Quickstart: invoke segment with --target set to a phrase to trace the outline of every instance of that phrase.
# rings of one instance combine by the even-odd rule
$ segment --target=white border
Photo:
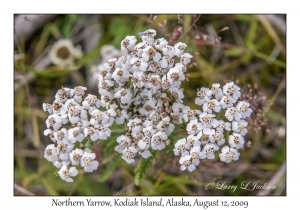
[[[248,209],[258,209],[280,207],[290,206],[299,207],[298,196],[299,198],[299,181],[297,180],[299,172],[298,151],[300,139],[297,134],[298,124],[295,117],[299,116],[297,96],[299,96],[297,83],[300,70],[298,62],[299,58],[299,13],[297,4],[290,1],[283,2],[283,1],[260,0],[244,1],[238,0],[224,1],[159,1],[155,0],[147,1],[115,1],[64,1],[60,0],[42,1],[25,0],[23,1],[2,1],[1,6],[1,28],[0,39],[2,43],[2,47],[1,60],[4,65],[1,69],[1,74],[5,76],[0,83],[4,101],[1,104],[1,128],[3,151],[2,149],[1,189],[0,209],[12,209],[17,206],[23,209],[50,209],[52,199],[55,198],[63,199],[60,197],[14,197],[13,194],[13,127],[13,62],[12,58],[13,54],[13,14],[18,13],[122,13],[197,13],[207,14],[228,13],[287,13],[287,26],[288,30],[287,39],[287,43],[288,69],[287,73],[288,89],[288,97],[295,96],[293,101],[287,99],[289,102],[287,108],[287,133],[287,158],[288,162],[287,183],[287,197],[197,197],[202,200],[225,200],[229,201],[238,200],[246,200],[250,203]],[[113,200],[113,197],[90,197],[93,199]],[[89,197],[71,197],[75,200],[83,200]],[[196,197],[187,197],[184,199],[193,201]],[[64,209],[79,208],[81,207],[63,207]],[[123,207],[123,209],[131,209],[136,207]],[[94,207],[94,209],[106,209],[101,207]],[[150,209],[154,207],[142,207]],[[202,207],[194,207],[198,209],[202,209]],[[9,145],[8,149],[6,146],[7,142]],[[184,207],[173,207],[178,209]],[[156,197],[150,197],[152,200]]]

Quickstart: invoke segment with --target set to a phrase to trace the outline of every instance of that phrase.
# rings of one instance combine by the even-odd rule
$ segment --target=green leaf
[[[239,48],[235,48],[231,49],[225,50],[225,55],[233,57],[237,57],[242,55],[243,53],[244,55],[244,50]]]
[[[224,137],[224,139],[228,139],[229,133],[229,131],[226,131]]]
[[[153,161],[155,158],[156,151],[154,149],[152,152],[151,150],[151,155],[150,157],[146,159],[142,158],[139,163],[137,167],[134,172],[135,174],[134,181],[135,179],[135,183],[138,187],[140,181],[144,176],[148,168],[152,165]]]
[[[94,144],[94,142],[89,139],[87,139],[87,141],[85,145],[88,149],[93,150]]]
[[[217,120],[221,120],[225,118],[225,111],[226,110],[222,109],[217,117]]]
[[[53,174],[56,176],[58,176],[58,171],[60,170],[56,169],[55,170]]]

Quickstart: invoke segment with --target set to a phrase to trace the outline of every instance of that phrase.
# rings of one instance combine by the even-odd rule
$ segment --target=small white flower
[[[245,101],[239,101],[236,106],[237,111],[241,114],[242,118],[250,117],[251,113],[252,113],[252,109],[248,107],[250,107],[250,104]]]
[[[68,98],[72,97],[72,90],[71,92],[70,88],[66,88],[62,87],[62,89],[58,90],[55,96],[55,99],[60,102],[65,103],[63,102],[67,101]]]
[[[161,82],[162,89],[165,90],[170,88],[171,84],[172,83],[168,80],[167,75],[163,75]]]
[[[186,106],[183,110],[184,115],[183,116],[183,120],[184,118],[185,122],[189,122],[187,121],[195,119],[197,118],[196,114],[200,114],[202,113],[198,110],[193,110],[188,106]]]
[[[109,118],[110,119],[108,115],[104,112],[101,111],[97,109],[95,110],[91,113],[91,115],[90,124],[94,126],[94,127],[98,127],[100,125],[104,125],[109,122]]]
[[[131,67],[130,61],[132,57],[129,55],[125,55],[121,56],[118,60],[116,64],[116,68],[117,67],[124,70],[124,71],[128,71],[132,68]]]
[[[69,160],[62,160],[58,157],[60,156],[56,156],[56,159],[53,163],[54,166],[58,168],[60,168],[65,165],[67,166],[71,163],[70,162]]]
[[[217,125],[213,127],[217,128],[215,129],[218,130],[219,130],[223,132],[224,129],[228,131],[232,130],[231,129],[231,123],[227,122],[226,123],[222,120],[218,120],[217,123]]]
[[[67,107],[62,103],[58,101],[54,101],[53,105],[52,103],[53,113],[56,114],[65,114],[67,111]]]
[[[78,59],[83,56],[79,46],[75,48],[72,43],[71,40],[65,39],[61,39],[54,44],[49,54],[50,56],[50,58],[53,64],[61,66],[69,66],[73,65],[74,61],[74,59]]]
[[[149,61],[148,63],[148,67],[147,71],[156,72],[158,72],[156,71],[160,68],[159,67],[158,63],[152,60],[153,61]]]
[[[98,86],[98,91],[100,95],[108,95],[109,93],[110,88],[111,88],[116,84],[111,80],[100,80]]]
[[[152,74],[149,79],[149,82],[147,83],[145,83],[145,87],[150,89],[151,88],[154,93],[158,91],[157,90],[161,88],[161,81],[160,76],[156,74]]]
[[[118,153],[123,153],[124,149],[129,147],[131,144],[131,139],[124,135],[119,136],[116,140],[117,141],[119,145],[115,147],[115,151],[120,152]]]
[[[73,182],[73,179],[71,177],[77,176],[78,172],[76,168],[74,167],[67,168],[69,167],[65,165],[63,165],[59,171],[58,173],[62,180],[65,180],[67,182]]]
[[[231,83],[225,83],[227,84],[223,86],[223,92],[225,95],[229,95],[233,97],[233,98],[237,100],[240,96],[241,95],[240,90],[240,89],[236,84],[235,86],[234,82],[229,82]]]
[[[114,92],[107,92],[107,95],[101,95],[101,106],[105,108],[109,108],[108,107],[110,103],[114,98]]]
[[[157,52],[156,51],[152,46],[148,46],[144,49],[143,50],[142,58],[146,61],[149,61],[150,58],[154,59],[153,60],[153,61],[158,62],[160,60],[161,56],[161,54]]]
[[[233,121],[232,124],[232,130],[237,133],[239,133],[243,136],[245,136],[248,131],[246,127],[247,127],[248,123],[244,120],[239,120],[241,121],[236,122],[238,121]]]
[[[196,167],[195,166],[192,162],[191,157],[191,155],[187,155],[185,156],[180,158],[179,162],[181,165],[180,169],[183,171],[184,170],[187,168],[190,172],[194,171]]]
[[[53,114],[53,108],[51,104],[47,103],[43,103],[43,109],[44,111],[49,113],[50,115]]]
[[[115,120],[117,124],[123,124],[125,121],[125,119],[128,119],[128,116],[126,111],[124,110],[117,109],[116,111],[116,115]]]
[[[137,44],[131,51],[131,56],[138,57],[142,57],[143,50],[142,47],[146,44],[143,42],[141,42]]]
[[[123,159],[129,164],[134,162],[135,161],[134,159],[135,155],[136,157],[137,149],[131,146],[132,147],[126,148],[125,148],[122,154],[124,155],[122,155],[122,159]]]
[[[126,38],[125,39],[121,41],[121,51],[124,53],[128,53],[128,51],[131,51],[134,47],[137,40],[135,36],[126,36]]]
[[[105,69],[103,65],[100,65],[98,68],[98,80],[100,81],[105,80],[109,80],[112,78],[112,74],[109,69],[108,71],[106,68]]]
[[[70,143],[66,144],[62,142],[61,142],[59,143],[58,143],[56,148],[57,150],[57,152],[59,159],[68,161],[69,159],[69,152],[71,152],[74,147],[74,144]]]
[[[81,133],[81,129],[78,127],[74,127],[76,128],[69,129],[68,132],[68,138],[71,143],[74,143],[78,141],[78,142],[82,142],[83,138],[84,140],[84,135],[85,134]]]
[[[222,98],[223,94],[223,92],[221,88],[220,89],[220,84],[216,83],[212,85],[211,92],[212,90],[212,95],[214,95],[217,100],[220,100]]]
[[[175,45],[174,47],[175,51],[175,55],[180,58],[187,46],[185,43],[180,42],[176,44]]]
[[[97,130],[93,127],[86,127],[88,128],[84,128],[84,133],[85,137],[89,136],[92,141],[95,141],[99,139],[99,134]]]
[[[68,138],[68,132],[66,128],[61,128],[60,130],[56,131],[53,133],[54,137],[55,140],[57,141],[61,141],[66,144],[68,144],[69,143]]]
[[[142,126],[139,124],[141,124],[141,120],[137,118],[133,118],[135,119],[130,119],[128,123],[127,124],[127,125],[131,131],[132,133],[136,133],[141,131],[142,130]]]
[[[212,138],[213,130],[208,128],[204,128],[204,129],[200,131],[197,135],[197,137],[201,143],[203,145],[207,144],[210,140],[210,142],[213,141],[213,136]]]
[[[188,53],[183,53],[185,54],[181,55],[180,60],[181,63],[185,65],[191,62],[191,58],[194,57],[192,55]]]
[[[173,67],[175,68],[171,68],[167,74],[167,76],[168,80],[172,83],[179,81],[181,81],[185,80],[185,76],[181,70],[177,67]]]
[[[198,137],[191,134],[192,135],[187,136],[186,140],[187,139],[186,145],[187,149],[191,149],[191,148],[196,146],[200,146],[201,144]]]
[[[142,157],[146,159],[150,157],[151,154],[149,150],[145,149],[139,149],[138,152]]]
[[[158,62],[161,68],[165,68],[168,69],[173,67],[174,63],[174,59],[172,57],[168,56],[163,56],[161,60]]]
[[[200,114],[199,117],[199,118],[202,123],[202,127],[205,128],[211,128],[212,126],[215,127],[217,126],[218,122],[215,118],[214,120],[215,115],[213,114],[209,114],[205,112],[204,112]]]
[[[79,121],[80,119],[87,120],[87,114],[86,110],[83,110],[83,107],[79,106],[73,106],[69,108],[68,113],[68,117],[71,123],[73,124]]]
[[[81,103],[82,99],[83,95],[84,97],[85,92],[87,89],[86,87],[78,86],[77,85],[74,89],[74,95],[73,97],[76,102]]]
[[[218,150],[219,148],[220,147],[216,144],[209,143],[205,145],[203,149],[204,150],[200,152],[200,157],[204,157],[206,154],[207,159],[214,159],[215,157],[215,156],[214,152]]]
[[[177,113],[179,114],[172,112],[170,114],[170,118],[172,121],[172,123],[177,124],[182,124],[183,122],[183,113]]]
[[[144,136],[140,141],[139,139],[138,146],[142,149],[148,149],[150,147],[151,139],[152,135],[150,136]]]
[[[176,67],[180,69],[181,71],[185,73],[187,70],[187,69],[186,65],[185,65],[181,63],[176,63],[175,66]]]
[[[85,152],[82,157],[81,160],[81,166],[85,168],[83,169],[87,172],[92,172],[92,171],[97,169],[99,164],[98,161],[95,160],[96,156],[95,153],[93,153]]]
[[[109,136],[110,138],[111,132],[111,131],[107,126],[101,125],[97,127],[98,132],[99,136],[100,141],[101,140],[106,140]]]
[[[130,89],[128,89],[122,88],[122,89],[116,92],[115,94],[115,98],[120,98],[121,102],[124,104],[129,102],[132,98],[132,94]]]
[[[220,103],[215,99],[211,99],[213,100],[210,100],[203,104],[203,111],[208,113],[212,113],[212,110],[216,112],[219,112],[221,110]]]
[[[116,62],[117,62],[117,58],[113,58],[109,59],[107,63],[104,64],[104,68],[108,71],[111,71],[111,69],[115,68]]]
[[[148,117],[151,113],[152,111],[156,109],[156,102],[155,102],[152,100],[148,100],[143,106],[143,107],[139,109],[139,113],[144,116]]]
[[[54,131],[55,130],[58,130],[62,125],[62,119],[59,115],[55,114],[51,114],[53,115],[49,115],[46,121],[46,125],[48,129],[49,128],[52,127]]]
[[[168,135],[170,135],[173,131],[175,127],[171,122],[170,124],[170,117],[168,116],[164,118],[157,124],[156,129],[162,131]]]
[[[192,162],[195,166],[199,165],[200,161],[200,150],[201,150],[200,146],[196,146],[192,148],[190,152],[191,158],[192,158]]]
[[[45,149],[44,154],[44,158],[48,160],[50,162],[54,162],[56,159],[57,153],[57,149],[54,144],[52,144],[48,145]]]
[[[235,148],[238,149],[242,148],[245,142],[244,139],[244,137],[237,133],[233,133],[233,135],[230,135],[228,139],[228,144],[229,142],[230,146]]]
[[[225,115],[229,121],[232,121],[234,119],[237,121],[239,121],[241,117],[240,113],[239,113],[235,107],[230,107],[232,108],[227,108],[226,113],[225,111]]]
[[[154,47],[159,50],[163,50],[161,49],[163,48],[169,43],[164,39],[166,38],[158,38],[160,39],[156,39],[154,43]]]
[[[89,114],[90,114],[96,109],[100,107],[101,103],[101,102],[96,96],[89,94],[88,95],[82,103],[83,109],[88,109]]]
[[[80,164],[80,161],[83,155],[83,150],[76,148],[74,151],[73,149],[71,153],[69,153],[70,160],[72,165],[76,166]]]
[[[185,106],[181,103],[175,103],[177,102],[173,103],[172,108],[173,112],[177,114],[179,114],[183,116],[184,112],[183,112],[185,108]]]
[[[163,142],[167,140],[167,135],[163,132],[160,131],[156,133],[152,136],[151,143],[151,145],[152,149],[157,150],[161,150],[165,148],[165,143]]]
[[[174,153],[176,156],[181,154],[182,156],[189,155],[189,152],[187,150],[186,143],[186,139],[184,138],[180,139],[175,143],[175,148],[173,149]]]
[[[212,129],[212,133],[211,135],[213,139],[214,140],[210,142],[213,143],[217,143],[219,146],[224,144],[225,142],[224,136],[222,131],[218,130],[216,131]]]
[[[108,123],[104,124],[107,126],[111,126],[113,124],[114,120],[114,119],[116,116],[116,112],[114,108],[113,107],[108,109],[104,112],[110,117],[108,118],[110,118]]]
[[[169,88],[169,90],[171,94],[178,103],[183,103],[182,98],[183,100],[184,96],[183,89],[180,89],[172,87],[173,88]]]
[[[79,120],[79,121],[71,125],[74,127],[79,127],[83,132],[84,130],[84,129],[88,127],[90,124],[91,123],[87,120]]]
[[[166,45],[163,49],[162,47],[163,55],[166,55],[172,58],[173,57],[175,56],[175,51],[174,47],[170,46],[171,45]]]
[[[134,58],[131,58],[130,62],[132,66],[131,71],[141,71],[143,72],[147,70],[148,65],[147,61],[146,63],[143,59],[136,57],[132,57]]]
[[[200,106],[204,104],[205,103],[210,100],[212,93],[212,91],[207,88],[202,87],[201,89],[197,89],[197,98],[195,100],[195,104],[199,105]]]
[[[222,153],[219,154],[221,162],[222,161],[228,163],[232,161],[233,160],[235,161],[239,159],[239,157],[240,153],[235,149],[234,148],[230,148],[227,146],[226,146],[222,148]]]
[[[124,82],[128,81],[129,79],[129,71],[124,70],[119,68],[116,68],[112,75],[112,78],[117,81]]]
[[[233,103],[237,102],[236,101],[234,98],[229,95],[225,95],[221,98],[220,103],[220,104],[223,109],[233,107]]]
[[[156,133],[156,130],[154,129],[151,122],[150,121],[151,124],[149,126],[145,126],[144,124],[144,128],[142,130],[145,136],[148,137],[152,137],[153,134]]]
[[[187,128],[186,129],[189,135],[190,134],[197,134],[201,129],[201,125],[198,121],[197,119],[193,119],[195,120],[191,120],[187,125]]]
[[[65,103],[65,105],[67,108],[68,111],[71,107],[76,106],[81,106],[72,98],[68,99]]]

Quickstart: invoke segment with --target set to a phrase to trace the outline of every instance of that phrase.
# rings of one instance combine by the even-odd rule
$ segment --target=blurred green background
[[[286,15],[228,15],[224,14],[204,15],[182,14],[182,23],[178,23],[178,15],[157,15],[156,19],[149,15],[83,15],[67,14],[69,15],[15,15],[14,61],[14,195],[286,195],[286,88],[285,80],[286,72]],[[106,61],[108,57],[119,53],[121,40],[128,35],[134,35],[139,39],[137,33],[152,28],[158,32],[156,38],[164,37],[168,40],[174,39],[174,28],[181,26],[183,31],[176,40],[188,44],[187,50],[193,55],[192,63],[187,72],[188,81],[183,84],[185,96],[184,103],[193,108],[199,108],[194,103],[197,87],[211,87],[212,83],[218,83],[222,85],[231,80],[237,82],[244,92],[251,90],[255,107],[260,109],[261,117],[253,120],[248,127],[249,133],[244,137],[248,141],[238,161],[228,164],[215,160],[203,160],[193,173],[179,170],[179,157],[174,156],[173,150],[176,140],[185,136],[184,129],[178,126],[171,138],[171,144],[164,150],[155,153],[153,160],[129,165],[113,150],[116,145],[115,140],[119,134],[114,134],[108,139],[99,143],[95,147],[100,165],[97,171],[90,173],[79,172],[73,183],[67,183],[54,175],[56,168],[43,157],[44,149],[52,141],[42,134],[46,127],[45,122],[48,115],[42,109],[42,103],[52,103],[57,90],[63,86],[72,88],[78,85],[88,87],[88,93],[97,95],[97,78],[93,72],[96,65]],[[84,54],[82,60],[76,63],[76,70],[53,66],[48,55],[53,43],[62,38],[71,39],[74,45],[80,45]],[[257,190],[250,191],[239,189],[235,191],[214,189],[204,190],[206,181],[226,181],[226,184],[239,186],[244,181],[267,183],[277,186],[275,190]],[[194,38],[197,34],[197,30],[203,35],[213,33],[223,37],[217,46],[212,38],[206,41]],[[117,48],[113,50],[106,45],[111,45]],[[230,29],[216,33],[225,27]]]

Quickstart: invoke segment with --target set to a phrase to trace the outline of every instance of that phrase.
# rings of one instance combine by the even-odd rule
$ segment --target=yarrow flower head
[[[50,58],[53,64],[60,66],[71,66],[74,64],[74,60],[82,57],[82,53],[80,48],[78,47],[75,48],[72,43],[71,40],[65,39],[61,39],[54,44],[49,54],[50,56]]]
[[[171,142],[169,137],[175,129],[175,124],[185,123],[188,136],[177,141],[173,150],[175,156],[179,156],[180,169],[193,172],[200,163],[200,159],[214,159],[220,148],[228,142],[231,148],[223,147],[220,155],[221,161],[226,162],[238,159],[239,154],[237,150],[243,147],[245,136],[247,132],[245,118],[250,116],[252,111],[248,102],[238,100],[241,94],[238,86],[231,82],[221,88],[219,83],[213,84],[211,89],[203,87],[197,90],[196,104],[200,106],[199,110],[194,110],[183,104],[184,94],[181,84],[186,80],[187,65],[191,62],[192,55],[184,51],[189,47],[184,43],[180,42],[172,46],[163,38],[155,39],[156,31],[151,28],[138,34],[141,38],[140,43],[135,36],[130,35],[120,42],[123,55],[118,58],[112,58],[102,65],[97,66],[98,76],[98,87],[99,97],[89,94],[87,88],[78,86],[73,89],[64,87],[56,92],[54,103],[43,103],[43,110],[49,114],[45,124],[47,128],[44,132],[53,142],[45,148],[44,157],[59,169],[59,176],[69,183],[78,173],[77,168],[87,172],[91,172],[97,169],[99,165],[96,155],[93,151],[94,142],[108,139],[111,135],[113,124],[124,124],[126,127],[123,134],[115,138],[117,145],[114,149],[127,164],[134,163],[137,158],[148,158],[157,150],[164,150]]]
[[[191,111],[190,107],[186,107],[187,111],[186,112],[185,119],[188,123],[186,129],[188,134],[187,141],[181,140],[177,141],[174,151],[175,155],[183,154],[180,160],[181,170],[185,170],[190,164],[199,165],[198,160],[207,158],[208,159],[215,159],[215,158],[220,146],[224,146],[219,154],[220,160],[227,163],[238,160],[240,154],[238,150],[244,147],[245,142],[244,137],[247,132],[247,128],[248,123],[244,120],[251,115],[252,111],[248,102],[244,101],[238,101],[241,94],[240,92],[240,88],[232,82],[225,84],[222,89],[219,84],[213,84],[211,89],[203,87],[197,90],[197,97],[195,101],[196,104],[203,108],[203,112],[200,110]],[[190,161],[190,155],[194,154],[194,162]],[[229,146],[225,146],[227,142]]]

